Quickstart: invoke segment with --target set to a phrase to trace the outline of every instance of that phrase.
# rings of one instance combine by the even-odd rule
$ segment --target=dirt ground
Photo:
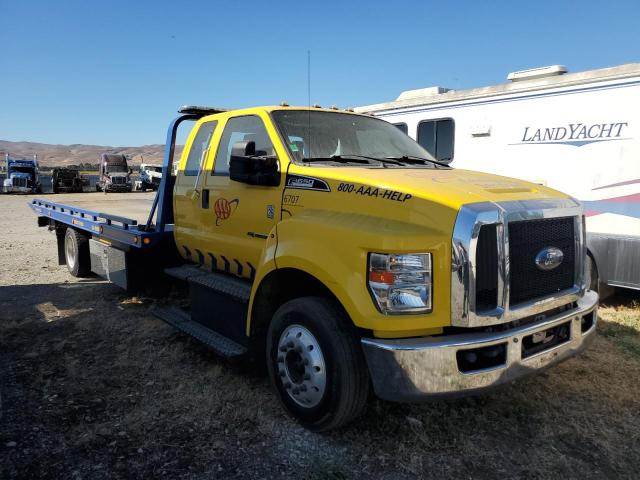
[[[0,196],[0,478],[286,478],[331,479],[354,478],[637,478],[640,461],[640,295],[620,292],[603,307],[596,340],[591,349],[542,375],[513,384],[482,397],[415,405],[402,405],[371,400],[366,415],[347,428],[324,436],[307,432],[286,416],[270,389],[266,376],[219,360],[205,348],[149,314],[154,300],[128,296],[117,288],[96,278],[77,280],[56,262],[55,235],[36,226],[36,218],[27,207],[28,196]]]

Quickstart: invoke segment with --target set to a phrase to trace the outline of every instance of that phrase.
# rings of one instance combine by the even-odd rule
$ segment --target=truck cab
[[[108,154],[104,153],[101,157],[99,165],[99,177],[96,183],[96,191],[115,192],[132,192],[132,185],[130,177],[131,172],[128,166],[126,155],[120,154]]]
[[[39,180],[39,175],[37,158],[34,154],[33,160],[27,159],[11,159],[7,153],[5,158],[6,164],[6,177],[3,183],[3,191],[6,193],[37,193],[41,192],[41,186]]]
[[[59,193],[63,192],[72,193],[76,192],[77,193],[83,191],[83,181],[78,170],[66,168],[54,168],[52,172],[52,189],[53,193]]]
[[[287,409],[310,426],[324,423],[317,411],[328,391],[329,364],[345,360],[366,369],[366,381],[343,376],[341,381],[371,382],[376,394],[383,399],[408,401],[477,392],[542,369],[582,350],[594,332],[597,295],[585,286],[584,220],[581,205],[571,197],[543,186],[503,177],[456,169],[435,160],[428,152],[393,126],[370,116],[315,108],[269,107],[218,113],[198,120],[189,136],[178,169],[173,198],[175,244],[183,259],[208,272],[218,272],[245,281],[251,290],[247,314],[215,320],[213,312],[200,316],[207,325],[246,346],[262,335],[272,379]],[[356,344],[334,345],[340,335],[356,339]],[[339,323],[325,319],[331,314]]]
[[[135,182],[136,190],[146,191],[148,189],[155,191],[159,188],[163,173],[163,167],[159,165],[143,163],[140,166],[140,178]]]

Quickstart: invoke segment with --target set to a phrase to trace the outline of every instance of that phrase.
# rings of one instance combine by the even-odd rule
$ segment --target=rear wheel
[[[95,185],[96,191],[96,192],[100,192],[101,190],[100,186],[97,184]]]
[[[69,271],[74,277],[87,277],[90,273],[90,259],[88,239],[85,235],[71,228],[67,228],[65,234],[64,247],[66,264]]]
[[[334,301],[317,297],[304,297],[287,302],[277,310],[269,327],[267,338],[267,362],[271,380],[286,410],[304,426],[315,431],[326,431],[343,426],[361,414],[365,408],[369,390],[368,371],[355,328],[343,310]]]

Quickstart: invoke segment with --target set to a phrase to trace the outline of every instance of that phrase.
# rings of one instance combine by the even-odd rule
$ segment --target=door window
[[[450,161],[453,159],[454,147],[454,120],[450,119],[430,120],[420,122],[418,126],[417,139],[418,143],[433,155],[438,161]]]
[[[189,176],[197,176],[201,163],[203,153],[208,150],[211,139],[218,121],[209,121],[211,122],[206,122],[201,125],[191,146],[185,166],[184,175]]]
[[[213,175],[220,176],[229,176],[229,163],[233,144],[237,142],[247,141],[251,141],[255,142],[256,150],[256,155],[271,156],[275,155],[275,150],[262,121],[258,116],[244,116],[232,118],[228,121],[219,144],[214,166]]]

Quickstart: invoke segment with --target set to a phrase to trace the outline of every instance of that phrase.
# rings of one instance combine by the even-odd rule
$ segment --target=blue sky
[[[0,0],[0,139],[65,144],[79,143],[124,146],[163,143],[166,127],[178,106],[186,103],[231,107],[272,104],[285,100],[292,104],[307,104],[307,50],[311,50],[311,102],[324,105],[355,106],[393,99],[403,90],[434,85],[460,89],[504,82],[509,71],[559,63],[577,71],[640,61],[640,1],[537,1],[533,2],[427,1],[251,1],[52,1]]]

